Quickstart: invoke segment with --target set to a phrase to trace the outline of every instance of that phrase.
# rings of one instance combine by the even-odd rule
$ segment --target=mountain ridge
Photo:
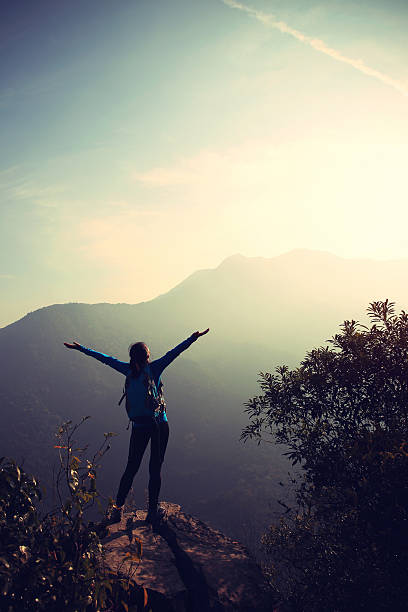
[[[303,258],[304,262],[310,264],[318,262],[322,262],[340,265],[343,264],[349,267],[353,265],[373,265],[383,268],[390,268],[391,266],[408,267],[408,259],[377,260],[370,258],[346,258],[327,251],[303,248],[297,248],[272,257],[248,256],[238,253],[233,254],[225,258],[215,268],[205,268],[194,271],[169,290],[149,299],[134,303],[128,302],[66,302],[50,304],[32,311],[1,328],[0,332],[31,315],[58,306],[73,305],[84,306],[133,306],[149,305],[157,300],[161,301],[167,297],[176,295],[187,286],[215,272],[230,272],[235,268],[243,265],[247,268],[258,264],[270,268],[275,264],[279,265],[292,264],[294,260],[299,264]]]
[[[326,342],[346,319],[365,320],[365,311],[370,301],[389,298],[408,311],[408,263],[363,262],[318,254],[318,267],[299,253],[293,257],[255,260],[239,256],[214,269],[197,271],[169,292],[149,301],[135,304],[77,303],[54,304],[37,310],[0,330],[0,350],[4,360],[0,373],[0,390],[2,417],[7,426],[0,433],[1,452],[18,460],[25,458],[30,470],[42,476],[53,462],[53,432],[61,421],[71,419],[75,422],[86,414],[92,415],[92,427],[88,426],[88,442],[97,445],[106,430],[118,433],[112,443],[111,458],[102,473],[102,490],[112,495],[126,458],[128,439],[125,413],[117,407],[123,383],[120,375],[93,359],[66,349],[62,342],[72,340],[124,360],[128,359],[127,348],[132,341],[143,340],[149,345],[153,359],[159,357],[197,329],[210,328],[210,332],[176,360],[165,373],[164,380],[171,432],[167,459],[168,473],[164,480],[164,495],[177,500],[189,511],[241,539],[240,528],[254,519],[259,526],[282,493],[277,482],[284,479],[289,467],[281,456],[283,449],[270,445],[265,448],[239,442],[240,432],[247,422],[243,404],[259,392],[259,371],[273,372],[277,365],[297,366],[307,351]],[[135,485],[136,497],[141,503],[143,477]]]

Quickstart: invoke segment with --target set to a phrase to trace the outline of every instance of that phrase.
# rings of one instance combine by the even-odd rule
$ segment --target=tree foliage
[[[328,610],[405,610],[408,592],[408,316],[404,311],[396,316],[393,302],[372,302],[367,310],[372,324],[367,327],[353,320],[344,322],[339,333],[330,340],[330,345],[310,351],[297,369],[278,367],[275,374],[261,373],[260,383],[263,394],[246,402],[250,423],[242,432],[242,439],[271,440],[284,446],[291,462],[302,467],[296,481],[297,505],[288,509],[278,525],[272,525],[262,540],[270,561],[268,570],[274,586],[279,588],[288,608],[301,611]]]
[[[95,504],[102,506],[96,484],[97,470],[101,459],[108,450],[111,433],[106,434],[103,443],[90,460],[86,458],[87,448],[77,448],[74,438],[75,433],[86,417],[75,427],[69,422],[63,424],[58,430],[55,448],[59,456],[59,467],[55,479],[56,495],[59,501],[57,507],[46,513],[42,513],[39,506],[42,496],[40,485],[34,477],[26,472],[12,460],[4,458],[0,460],[0,580],[1,610],[12,612],[19,610],[44,610],[51,611],[70,610],[91,612],[98,610],[138,610],[137,601],[140,597],[139,589],[132,580],[132,576],[113,574],[104,562],[103,550],[100,538],[107,533],[103,521],[98,525],[86,519],[87,511]]]

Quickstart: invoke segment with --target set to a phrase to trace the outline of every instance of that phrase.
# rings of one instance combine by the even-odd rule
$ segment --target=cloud
[[[260,141],[248,141],[236,147],[232,147],[221,150],[203,150],[189,158],[180,158],[171,165],[164,167],[155,167],[143,173],[134,172],[132,176],[133,180],[154,187],[194,187],[218,189],[222,186],[238,184],[242,185],[249,181],[253,183],[259,180],[263,170],[262,164],[266,157],[269,163],[276,156],[276,152]],[[253,178],[255,173],[256,179]]]
[[[30,200],[39,206],[48,207],[54,207],[57,205],[54,199],[57,196],[63,193],[65,189],[61,186],[53,186],[41,187],[29,182],[12,188],[12,194],[14,198],[26,200]]]
[[[276,19],[274,15],[265,13],[234,0],[220,0],[228,7],[242,11],[255,18],[266,26],[276,29],[282,33],[288,34],[301,42],[330,57],[337,61],[347,64],[365,75],[370,76],[393,88],[405,96],[408,96],[408,85],[405,83],[396,79],[365,64],[363,60],[350,58],[344,55],[339,51],[328,46],[320,39],[314,38],[299,31],[293,28],[286,23]]]
[[[56,200],[66,191],[65,185],[39,185],[36,179],[32,179],[30,175],[21,175],[21,170],[19,166],[14,166],[0,172],[0,192],[4,200],[27,200],[40,207],[48,208],[57,206]]]
[[[154,186],[166,186],[183,185],[193,181],[198,177],[193,175],[191,169],[187,168],[184,170],[181,168],[170,168],[158,167],[143,173],[133,173],[133,179],[137,182]]]
[[[148,249],[155,226],[162,216],[161,211],[136,209],[124,205],[123,201],[117,207],[113,202],[112,212],[105,214],[97,214],[83,218],[76,223],[75,240],[76,248],[81,257],[85,257],[89,260],[99,260],[114,266],[130,260],[134,257],[135,247],[139,244]],[[67,231],[66,239],[68,239],[70,229]]]

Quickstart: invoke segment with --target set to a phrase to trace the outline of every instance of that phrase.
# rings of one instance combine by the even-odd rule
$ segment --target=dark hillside
[[[381,262],[341,259],[325,252],[295,251],[271,259],[231,256],[216,269],[198,271],[167,293],[151,301],[138,304],[61,304],[43,308],[0,330],[2,427],[0,433],[1,453],[26,462],[27,469],[44,477],[49,472],[53,459],[53,431],[61,420],[77,420],[86,413],[93,416],[83,429],[89,443],[96,445],[105,431],[115,431],[110,458],[104,465],[101,489],[114,495],[118,478],[127,456],[128,434],[124,409],[116,407],[124,383],[121,375],[89,357],[64,349],[63,340],[76,340],[90,347],[127,361],[127,348],[132,341],[143,340],[151,347],[153,359],[170,349],[195,330],[210,326],[211,333],[193,346],[168,368],[164,375],[171,435],[164,475],[163,498],[179,502],[189,511],[242,539],[242,522],[260,521],[269,500],[283,494],[276,482],[285,476],[288,466],[276,450],[238,442],[240,431],[246,420],[242,403],[258,392],[258,371],[270,371],[282,362],[294,367],[307,350],[321,344],[335,332],[344,318],[358,318],[371,300],[388,298],[397,301],[398,309],[408,306],[408,262]],[[135,479],[136,502],[143,504],[146,462],[142,474]]]

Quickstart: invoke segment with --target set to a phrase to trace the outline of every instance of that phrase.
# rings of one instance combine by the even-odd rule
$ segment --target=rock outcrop
[[[228,611],[247,612],[272,610],[272,596],[260,569],[244,547],[201,521],[181,511],[180,505],[163,502],[159,505],[164,513],[164,520],[154,529],[144,522],[146,512],[139,510],[124,515],[121,522],[108,527],[109,533],[103,541],[107,564],[113,571],[131,575],[137,584],[146,589],[150,602],[147,607],[155,611],[183,612]]]

